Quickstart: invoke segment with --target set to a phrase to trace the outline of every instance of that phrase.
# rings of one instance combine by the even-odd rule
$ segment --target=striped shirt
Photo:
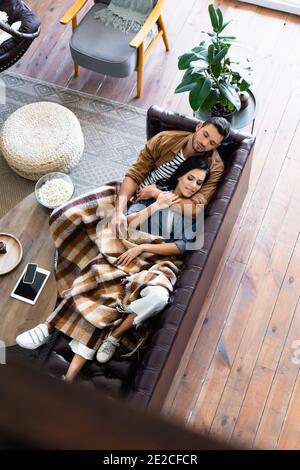
[[[164,180],[168,180],[179,166],[186,160],[181,149],[175,157],[171,160],[163,164],[151,172],[142,182],[139,187],[140,189],[145,186],[156,183],[156,182]]]

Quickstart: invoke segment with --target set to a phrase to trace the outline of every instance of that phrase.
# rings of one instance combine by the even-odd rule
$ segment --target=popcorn
[[[7,23],[8,21],[8,16],[6,12],[4,11],[0,11],[0,21],[4,23]]]
[[[73,191],[73,188],[71,184],[63,179],[59,178],[54,178],[54,179],[46,181],[41,187],[38,191],[38,195],[42,204],[45,204],[49,206],[58,206],[68,201],[72,195]]]

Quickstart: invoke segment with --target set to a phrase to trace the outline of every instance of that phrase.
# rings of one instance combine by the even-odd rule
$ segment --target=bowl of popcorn
[[[38,202],[45,207],[50,209],[54,209],[60,206],[65,203],[73,197],[74,191],[74,185],[71,179],[67,174],[59,172],[53,172],[45,175],[38,180],[35,186],[35,195]]]

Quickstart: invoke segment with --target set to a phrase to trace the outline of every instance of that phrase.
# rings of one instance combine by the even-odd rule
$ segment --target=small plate
[[[3,241],[5,243],[7,251],[5,254],[0,254],[0,275],[6,274],[14,269],[18,265],[21,260],[23,255],[23,251],[22,246],[19,240],[14,236],[8,233],[0,233],[0,241]]]

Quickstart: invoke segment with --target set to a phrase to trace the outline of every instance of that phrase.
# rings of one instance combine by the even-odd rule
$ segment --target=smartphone
[[[26,267],[25,269],[20,277],[17,282],[13,290],[10,295],[12,297],[30,304],[34,305],[42,291],[43,288],[50,274],[50,272],[42,268],[38,267],[36,273],[34,277],[34,281],[30,284],[28,283],[24,283],[24,278],[26,271]]]
[[[35,281],[34,280],[36,273],[37,267],[38,265],[34,263],[28,263],[26,269],[23,279],[23,282],[26,284],[31,284]]]

